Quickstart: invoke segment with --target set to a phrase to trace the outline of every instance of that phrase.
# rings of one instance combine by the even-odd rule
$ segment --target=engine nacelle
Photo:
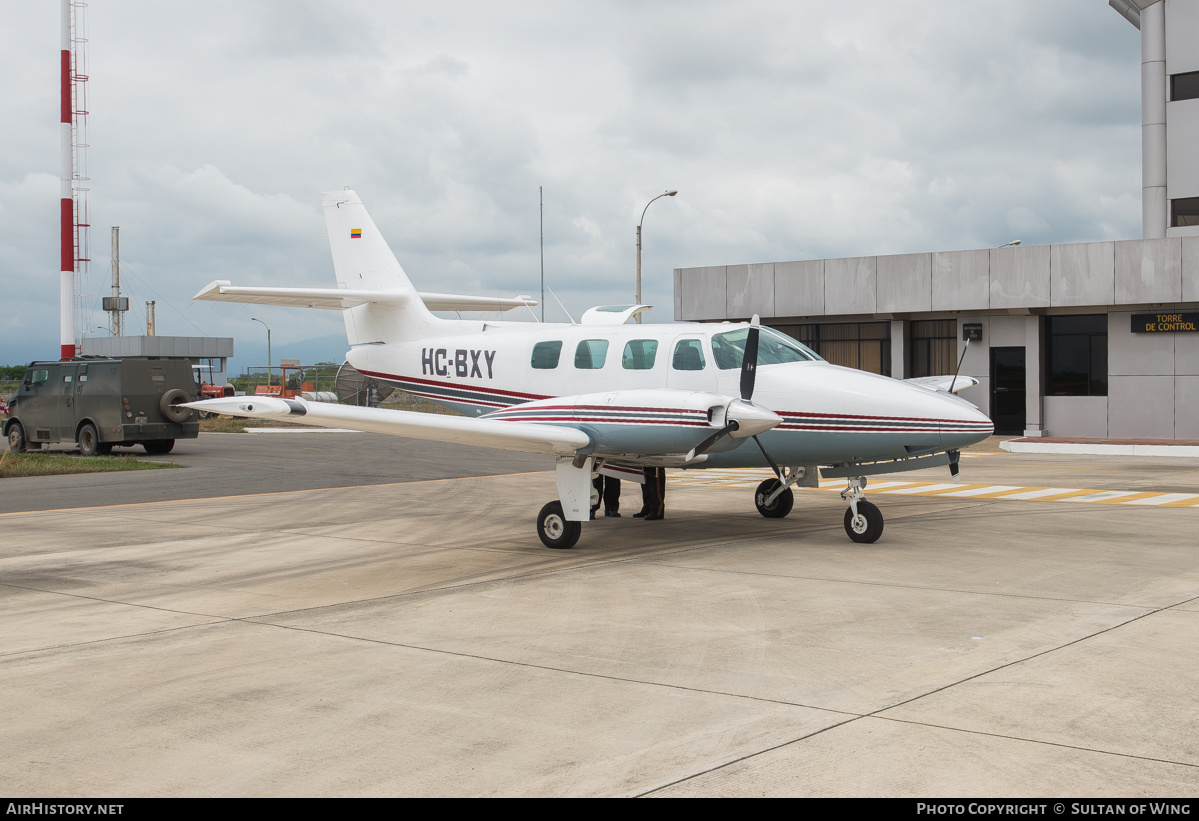
[[[740,445],[742,439],[771,429],[782,421],[780,417],[763,407],[724,395],[705,392],[664,389],[631,389],[622,391],[600,392],[534,401],[487,414],[481,418],[566,425],[583,429],[591,437],[596,455],[660,455],[685,454],[701,441],[733,420],[739,422],[734,441],[725,440],[714,451],[730,450]]]

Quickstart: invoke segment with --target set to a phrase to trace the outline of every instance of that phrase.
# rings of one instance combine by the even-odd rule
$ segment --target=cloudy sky
[[[591,305],[630,301],[635,269],[634,228],[646,202],[669,187],[681,193],[654,203],[645,220],[644,290],[653,322],[672,319],[672,267],[988,247],[1019,237],[1026,245],[1140,236],[1139,40],[1137,31],[1101,0],[959,0],[811,2],[390,2],[92,0],[87,10],[92,248],[89,324],[107,326],[98,301],[110,288],[110,225],[121,225],[121,258],[133,332],[144,332],[144,302],[156,299],[158,334],[235,336],[238,366],[266,360],[259,315],[273,326],[274,358],[335,359],[345,352],[339,315],[190,301],[213,278],[248,284],[330,286],[333,281],[318,194],[349,185],[357,190],[418,289],[504,295],[539,292],[538,186],[544,190],[546,281],[575,317]],[[54,356],[58,349],[58,2],[0,1],[0,365]],[[566,319],[551,299],[546,319]]]

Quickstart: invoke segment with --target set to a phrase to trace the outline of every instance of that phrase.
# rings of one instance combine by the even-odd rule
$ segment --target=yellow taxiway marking
[[[1104,490],[1089,488],[1038,487],[999,485],[938,483],[882,479],[868,482],[866,494],[943,497],[957,499],[989,499],[1023,501],[1041,501],[1138,506],[1199,508],[1199,493],[1187,493],[1123,490]],[[772,478],[770,472],[759,469],[711,469],[707,470],[677,471],[668,474],[668,482],[678,486],[756,488],[762,481]],[[820,480],[818,488],[797,488],[801,490],[839,492],[848,485],[845,479]]]

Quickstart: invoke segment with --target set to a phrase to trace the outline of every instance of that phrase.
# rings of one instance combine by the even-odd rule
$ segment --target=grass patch
[[[5,450],[0,456],[0,479],[7,478],[137,470],[148,470],[180,467],[175,464],[144,461],[131,455],[85,457],[71,453],[39,453],[35,452],[17,453]]]
[[[437,404],[426,399],[415,397],[397,389],[385,400],[381,403],[381,407],[392,409],[444,415],[464,415],[456,411]]]

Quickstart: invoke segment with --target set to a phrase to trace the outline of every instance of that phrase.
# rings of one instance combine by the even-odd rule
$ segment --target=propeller
[[[691,462],[697,456],[705,452],[725,436],[740,429],[739,421],[734,420],[729,422],[716,432],[708,437],[692,449],[685,458],[685,461]]]
[[[782,422],[781,418],[767,409],[754,405],[752,399],[755,385],[760,331],[760,319],[755,313],[749,327],[743,352],[740,382],[740,400],[731,400],[725,410],[726,424],[699,443],[686,455],[686,461],[692,461],[699,455],[707,451],[725,437],[734,434],[744,426],[748,428],[746,435],[751,435],[765,455],[765,451],[756,434],[767,431]],[[767,453],[766,458],[778,475],[778,468]],[[740,419],[732,418],[735,412]]]
[[[742,400],[751,401],[755,385],[760,331],[759,318],[755,313],[751,321],[751,325],[748,331],[743,358],[740,382],[740,392]]]

